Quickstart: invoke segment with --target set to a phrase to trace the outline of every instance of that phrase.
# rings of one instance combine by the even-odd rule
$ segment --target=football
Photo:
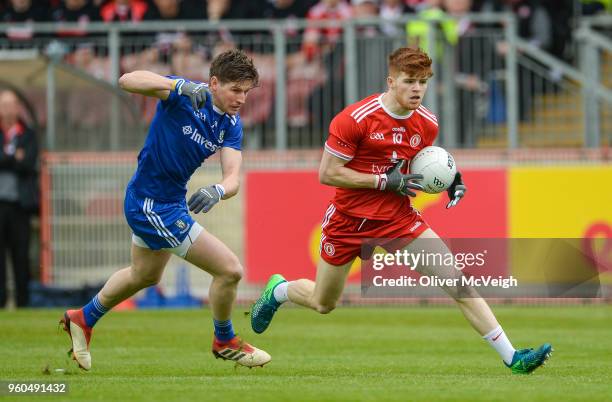
[[[424,179],[420,182],[423,186],[426,193],[434,194],[447,190],[452,183],[455,177],[457,169],[453,156],[443,148],[435,146],[427,146],[417,153],[410,163],[410,174],[422,174]]]

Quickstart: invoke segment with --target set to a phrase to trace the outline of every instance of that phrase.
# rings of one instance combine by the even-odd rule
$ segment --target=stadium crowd
[[[547,35],[548,40],[543,45],[554,51],[560,49],[566,40],[570,19],[574,13],[591,14],[609,11],[612,6],[612,1],[604,0],[446,0],[165,0],[0,0],[0,21],[7,23],[38,22],[76,23],[85,24],[91,21],[116,22],[130,22],[172,20],[204,20],[215,21],[231,19],[339,19],[379,16],[387,20],[392,20],[400,15],[410,13],[426,13],[431,9],[439,9],[451,15],[459,13],[486,11],[513,11],[520,21],[522,36]],[[391,27],[385,26],[373,30],[392,35],[398,32]],[[339,34],[338,29],[328,29],[324,33],[330,40]],[[308,42],[313,40],[315,30],[306,31],[304,39]]]
[[[571,22],[575,12],[588,13],[606,12],[612,4],[610,0],[516,0],[39,0],[0,0],[0,22],[15,23],[14,29],[5,30],[2,47],[42,47],[51,37],[60,37],[69,47],[66,61],[101,79],[109,79],[111,71],[106,38],[86,31],[87,24],[93,21],[129,23],[170,20],[215,21],[232,19],[305,20],[345,20],[350,18],[381,17],[384,23],[360,28],[359,35],[369,37],[384,35],[396,37],[406,35],[422,40],[428,37],[418,25],[406,26],[395,21],[403,14],[414,14],[426,19],[440,19],[450,15],[458,21],[449,29],[442,27],[447,40],[453,44],[471,29],[469,22],[462,21],[462,16],[468,12],[511,11],[517,16],[519,35],[560,58],[571,59]],[[251,54],[262,74],[260,87],[255,95],[258,99],[242,112],[245,125],[262,123],[272,115],[275,68],[271,32],[228,32],[220,23],[218,32],[150,32],[123,34],[121,52],[121,72],[145,69],[166,75],[173,74],[206,81],[210,62],[216,54],[230,46],[239,46]],[[294,127],[304,126],[309,119],[309,102],[326,81],[335,81],[331,75],[343,73],[331,66],[336,58],[341,56],[338,44],[343,32],[339,27],[317,28],[311,26],[301,31],[289,24],[285,27],[289,45],[287,59],[287,87],[289,124]],[[58,22],[58,31],[52,35],[36,34],[23,22]],[[143,116],[146,121],[154,111],[154,104],[143,105]],[[64,29],[62,23],[82,24],[84,30]],[[74,103],[76,110],[85,108],[86,102],[77,99]],[[468,80],[467,85],[475,88],[481,86],[477,80]],[[93,116],[92,124],[97,124],[100,115],[97,109],[97,117]],[[468,77],[474,77],[474,71],[468,71]],[[335,99],[342,103],[341,95]]]
[[[322,11],[332,13],[331,9],[338,8],[337,12],[342,16],[367,14],[387,15],[400,12],[405,13],[416,12],[441,2],[426,0],[198,0],[16,0],[1,0],[0,11],[3,22],[46,21],[64,22],[97,21],[111,22],[116,21],[124,22],[131,21],[175,19],[211,19],[286,18],[290,17],[301,18],[320,16]],[[524,7],[543,7],[551,14],[555,14],[564,8],[574,9],[574,1],[536,0],[477,0],[469,6],[474,11],[480,11],[489,7],[500,8],[509,7],[520,13],[524,12]],[[580,0],[582,13],[591,14],[603,11],[611,7],[610,0]],[[463,3],[459,0],[454,3]]]

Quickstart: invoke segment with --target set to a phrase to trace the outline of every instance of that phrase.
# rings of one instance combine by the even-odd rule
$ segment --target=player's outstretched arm
[[[149,71],[141,70],[123,74],[118,81],[120,87],[124,90],[128,92],[141,94],[147,96],[156,97],[162,100],[166,100],[172,90],[174,90],[177,81],[157,74]]]
[[[319,172],[319,179],[321,183],[326,185],[345,188],[368,188],[372,189],[376,188],[376,180],[375,175],[358,172],[345,166],[347,161],[337,157],[326,151],[324,151],[320,165]]]
[[[198,110],[204,106],[208,92],[205,84],[192,82],[181,78],[173,79],[165,77],[149,71],[142,70],[138,70],[122,75],[119,80],[119,86],[126,91],[130,92],[158,98],[162,100],[168,99],[170,91],[174,91],[178,94],[189,98],[194,110]]]

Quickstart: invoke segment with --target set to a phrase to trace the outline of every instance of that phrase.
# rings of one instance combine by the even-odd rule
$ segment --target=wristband
[[[375,187],[377,190],[384,191],[386,187],[387,183],[387,175],[385,174],[381,174],[379,175],[375,175]]]
[[[224,187],[220,184],[215,184],[214,186],[217,191],[218,191],[220,195],[220,199],[221,197],[222,199],[225,194],[225,190]]]
[[[183,94],[181,92],[182,87],[185,82],[185,80],[181,78],[182,79],[177,79],[173,81],[173,90],[179,94],[179,95]]]

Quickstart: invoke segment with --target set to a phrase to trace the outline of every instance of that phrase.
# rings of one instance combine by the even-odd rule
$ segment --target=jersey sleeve
[[[325,150],[331,154],[343,160],[350,161],[355,155],[356,150],[362,137],[362,130],[354,119],[349,115],[343,112],[342,112],[333,119],[330,125],[329,132],[329,136],[325,144]]]
[[[425,146],[429,146],[433,145],[438,135],[438,126],[432,123],[431,123],[426,126],[425,141]]]
[[[239,116],[237,115],[235,116],[230,116],[231,123],[230,128],[226,134],[224,139],[222,147],[227,147],[242,151],[242,145],[243,133],[242,124]]]

